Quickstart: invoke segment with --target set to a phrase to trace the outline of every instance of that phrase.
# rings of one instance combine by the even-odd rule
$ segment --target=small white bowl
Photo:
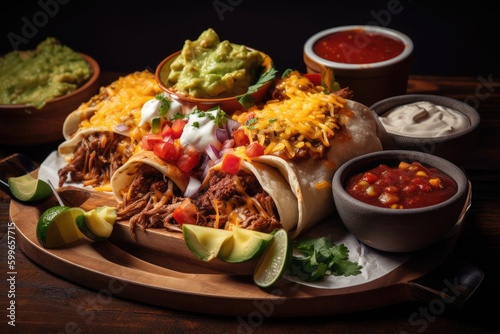
[[[343,87],[348,87],[353,91],[354,95],[353,100],[369,105],[388,97],[406,93],[412,58],[414,45],[411,39],[407,35],[395,30],[385,27],[362,25],[350,25],[346,26],[341,26],[320,31],[309,38],[304,45],[303,57],[308,73],[321,73],[321,67],[332,68],[335,79]],[[314,45],[322,38],[328,35],[351,30],[361,30],[369,34],[380,34],[401,41],[404,45],[403,51],[398,55],[393,58],[384,61],[362,64],[354,64],[332,61],[322,58],[314,52]],[[361,52],[362,48],[357,49]]]
[[[479,136],[480,116],[478,112],[472,107],[466,103],[450,97],[428,94],[406,94],[392,97],[382,100],[370,106],[370,109],[380,117],[397,107],[417,102],[424,101],[432,103],[436,105],[453,109],[465,115],[469,122],[469,126],[465,129],[451,134],[435,137],[415,137],[409,136],[399,133],[388,133],[391,138],[398,149],[424,152],[439,156],[459,165],[466,161],[476,144]]]

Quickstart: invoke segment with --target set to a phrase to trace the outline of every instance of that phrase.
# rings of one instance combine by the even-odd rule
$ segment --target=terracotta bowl
[[[467,177],[459,167],[449,161],[433,155],[421,152],[401,150],[390,150],[366,154],[351,160],[342,165],[335,174],[332,183],[334,202],[340,217],[345,226],[358,240],[371,247],[379,250],[391,252],[409,252],[421,250],[439,242],[445,238],[464,216],[468,206],[470,187]],[[413,162],[418,162],[427,167],[434,167],[442,171],[452,178],[457,185],[457,192],[449,199],[441,203],[419,208],[394,209],[381,207],[365,203],[351,196],[345,189],[346,183],[350,176],[369,170],[381,164],[397,167],[400,161]]]
[[[100,67],[96,61],[88,55],[82,54],[82,55],[92,68],[93,72],[92,76],[86,83],[70,94],[55,98],[47,102],[45,106],[40,109],[27,105],[22,104],[0,105],[0,118],[3,120],[0,123],[0,143],[6,145],[33,145],[54,142],[63,138],[63,134],[62,130],[63,124],[68,114],[77,109],[80,104],[87,101],[98,92],[99,86]]]
[[[436,137],[413,137],[387,131],[398,149],[419,151],[439,156],[459,165],[465,161],[477,142],[480,122],[480,116],[476,110],[466,103],[449,97],[425,94],[409,94],[388,98],[373,104],[370,108],[380,117],[397,107],[421,101],[427,101],[437,105],[453,109],[465,115],[470,125],[464,130],[444,136]]]
[[[323,30],[309,37],[303,47],[303,59],[308,73],[321,73],[322,67],[332,69],[335,78],[342,88],[349,87],[354,93],[353,99],[368,106],[385,98],[406,93],[410,71],[413,52],[413,42],[408,36],[401,32],[385,27],[362,25],[349,25],[335,27]],[[381,35],[401,42],[405,48],[400,54],[388,60],[368,63],[351,63],[328,60],[319,55],[315,51],[315,45],[321,39],[332,34],[358,30],[370,34]],[[352,47],[345,50],[346,54],[364,53],[365,43],[370,40],[364,37]]]
[[[158,66],[155,73],[157,83],[161,88],[171,96],[171,98],[180,103],[187,112],[191,111],[195,106],[201,110],[207,110],[217,106],[220,106],[223,111],[229,114],[237,110],[241,110],[242,106],[238,101],[238,96],[222,98],[207,99],[190,97],[179,93],[172,89],[171,85],[167,84],[167,79],[170,72],[170,65],[181,52],[182,51],[178,51],[165,58]],[[258,91],[252,94],[256,105],[265,99],[272,82],[273,81],[269,81],[258,89]],[[274,64],[271,58],[267,55],[261,52],[264,57],[264,73],[274,68]]]

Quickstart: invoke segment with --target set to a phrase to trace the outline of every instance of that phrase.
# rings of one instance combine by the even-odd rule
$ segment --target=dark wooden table
[[[112,296],[85,288],[57,276],[34,263],[8,240],[9,218],[9,200],[5,193],[0,192],[0,260],[2,271],[0,285],[1,333],[20,333],[214,333],[418,333],[499,333],[498,317],[500,293],[500,274],[498,268],[500,260],[500,81],[486,75],[475,77],[431,77],[411,76],[408,93],[428,93],[448,96],[465,101],[477,108],[481,116],[481,130],[478,144],[474,152],[464,152],[471,156],[463,166],[472,182],[472,206],[468,214],[464,230],[455,247],[453,255],[475,266],[484,273],[484,280],[461,310],[434,307],[433,303],[410,302],[361,312],[318,317],[277,319],[269,317],[227,317],[188,313],[146,305]],[[39,163],[60,143],[53,143],[37,147],[0,147],[0,159],[15,153],[24,153]],[[10,284],[8,272],[9,248],[15,253],[15,285]],[[9,303],[15,300],[15,312],[9,311]],[[15,327],[7,325],[15,316]]]

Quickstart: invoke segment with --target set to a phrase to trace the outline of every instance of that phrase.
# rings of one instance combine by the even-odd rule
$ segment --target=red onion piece
[[[128,125],[122,123],[117,125],[114,128],[115,131],[121,133],[130,131],[130,129]]]
[[[185,191],[184,194],[185,197],[190,197],[197,193],[201,185],[201,182],[196,178],[192,176],[191,175],[189,182]]]
[[[216,160],[220,157],[219,152],[219,151],[216,147],[211,144],[210,145],[209,144],[205,150],[205,151],[211,160]]]

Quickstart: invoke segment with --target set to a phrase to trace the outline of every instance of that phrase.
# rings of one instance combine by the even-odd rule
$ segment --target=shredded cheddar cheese
[[[92,127],[98,127],[112,131],[117,126],[127,126],[133,132],[137,127],[141,119],[141,110],[144,103],[153,98],[162,91],[156,82],[154,74],[146,70],[139,72],[135,72],[122,77],[105,87],[101,87],[99,94],[87,102],[80,105],[79,110],[85,110],[89,108],[95,108],[95,113],[88,119],[83,119],[79,126],[81,130]]]
[[[293,159],[298,149],[306,148],[311,151],[321,153],[322,147],[329,147],[331,139],[341,124],[336,113],[346,105],[346,100],[336,94],[327,94],[319,90],[312,85],[303,85],[304,78],[297,73],[292,73],[289,77],[285,78],[280,87],[285,93],[285,100],[270,100],[260,109],[254,107],[245,112],[236,113],[233,118],[243,124],[246,133],[253,141],[257,141],[265,147],[265,154],[274,154],[283,151],[288,159]]]

